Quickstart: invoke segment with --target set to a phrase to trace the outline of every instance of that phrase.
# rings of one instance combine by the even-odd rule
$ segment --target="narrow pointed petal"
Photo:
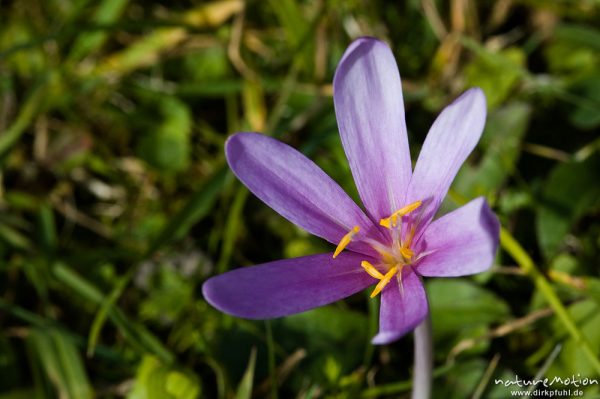
[[[425,276],[452,277],[474,274],[487,270],[492,266],[498,245],[499,233],[499,223],[496,217],[487,204],[484,198],[480,197],[432,222],[425,231],[422,238],[424,252],[432,252],[417,263],[416,269],[418,273]]]
[[[360,229],[354,241],[349,243],[348,248],[361,252],[372,253],[370,246],[358,242],[361,236],[365,235],[375,238],[380,237],[378,229],[338,184],[313,162],[295,149],[277,140],[261,134],[253,133],[239,133],[227,139],[226,154],[229,165],[237,177],[259,198],[273,209],[293,223],[311,233],[336,244],[356,226]]]
[[[412,330],[422,322],[428,313],[428,306],[426,294],[422,283],[418,275],[407,266],[402,273],[401,285],[398,279],[394,279],[386,286],[381,295],[380,320],[379,332],[372,340],[372,344],[389,344]]]
[[[360,264],[366,257],[349,251],[334,259],[330,253],[276,261],[263,264],[257,266],[240,268],[207,280],[202,287],[203,296],[211,305],[224,312],[239,317],[251,319],[269,319],[301,312],[345,298],[378,281],[363,271]]]
[[[376,221],[386,217],[401,207],[411,175],[411,165],[405,121],[400,75],[393,55],[389,47],[381,41],[370,38],[363,38],[357,40],[350,45],[339,64],[334,79],[334,101],[337,120],[343,146],[362,201],[371,218]]]
[[[418,236],[422,233],[423,229],[435,215],[459,169],[478,142],[484,127],[486,115],[486,101],[483,92],[478,87],[469,90],[444,109],[435,121],[428,134],[421,150],[409,187],[407,197],[407,203],[419,200],[423,201],[420,214]]]

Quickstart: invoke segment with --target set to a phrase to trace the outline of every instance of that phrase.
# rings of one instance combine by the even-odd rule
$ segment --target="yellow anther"
[[[423,201],[419,200],[405,206],[396,212],[398,215],[403,216],[417,209],[418,208],[422,205],[422,202]]]
[[[373,298],[378,295],[381,291],[390,281],[398,272],[398,267],[394,266],[387,272],[376,286],[374,290],[369,297]]]
[[[369,275],[377,279],[381,280],[385,278],[385,276],[376,269],[372,264],[367,261],[363,261],[362,260],[361,265]]]
[[[355,235],[360,231],[360,227],[357,225],[352,228],[347,234],[343,236],[336,248],[333,255],[333,258],[336,258],[341,252],[351,241],[354,236]]]
[[[405,259],[408,260],[412,259],[413,255],[414,257],[414,252],[408,247],[403,246],[401,247],[400,248],[400,252]]]
[[[397,222],[398,218],[395,214],[392,214],[389,218],[380,219],[379,225],[386,227],[388,229],[390,229],[397,226]]]
[[[390,229],[393,227],[396,227],[399,218],[400,218],[415,210],[421,206],[422,202],[419,200],[407,205],[396,211],[391,215],[388,218],[380,219],[380,225]]]

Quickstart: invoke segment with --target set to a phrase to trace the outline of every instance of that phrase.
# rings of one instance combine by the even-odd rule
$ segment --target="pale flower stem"
[[[432,331],[431,319],[429,314],[425,319],[414,331],[414,362],[412,399],[429,399],[431,396],[432,378],[433,356]]]

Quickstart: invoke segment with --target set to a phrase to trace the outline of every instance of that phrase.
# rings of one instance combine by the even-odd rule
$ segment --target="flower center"
[[[416,201],[401,208],[393,213],[388,217],[380,220],[379,224],[387,229],[391,230],[392,240],[392,245],[385,245],[368,238],[361,239],[372,246],[381,255],[381,261],[374,265],[367,261],[362,261],[361,265],[366,272],[371,276],[379,280],[379,282],[371,294],[371,299],[379,294],[391,280],[397,273],[399,281],[402,285],[402,269],[406,266],[412,264],[415,259],[415,254],[411,247],[415,232],[415,225],[411,223],[407,226],[403,235],[402,226],[402,218],[415,210],[421,206],[422,201]],[[336,258],[339,254],[352,240],[360,231],[359,226],[354,226],[340,241],[332,257]],[[380,272],[383,268],[384,273]]]

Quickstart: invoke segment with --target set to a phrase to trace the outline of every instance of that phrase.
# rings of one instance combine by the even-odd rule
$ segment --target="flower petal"
[[[388,344],[398,339],[405,334],[412,330],[422,322],[428,313],[428,304],[426,294],[422,283],[419,276],[409,267],[404,267],[402,274],[402,279],[400,284],[399,279],[394,279],[382,290],[380,313],[380,321],[379,332],[372,340],[372,344]]]
[[[457,172],[479,140],[485,123],[486,113],[486,103],[485,96],[480,88],[475,88],[469,90],[444,109],[432,125],[421,150],[409,187],[407,197],[407,204],[421,199],[424,203],[420,214],[419,227],[416,237],[420,235],[425,227],[435,215],[449,188]]]
[[[330,253],[276,261],[256,266],[240,268],[207,280],[202,286],[203,296],[211,305],[224,312],[239,317],[254,319],[268,319],[301,312],[345,298],[378,281],[363,271],[360,265],[365,256],[346,251],[333,260]]]
[[[370,38],[362,38],[353,42],[346,51],[338,66],[334,80],[334,102],[337,120],[341,138],[359,194],[368,213],[375,221],[387,217],[401,207],[411,175],[411,163],[405,122],[404,109],[400,76],[394,57],[389,47],[381,41]]]
[[[426,252],[433,251],[417,263],[416,271],[423,276],[452,277],[474,274],[487,270],[493,263],[498,245],[499,233],[499,222],[483,197],[479,197],[456,210],[447,214],[431,223],[424,232],[422,239],[423,246],[421,250]]]
[[[293,148],[277,140],[258,133],[239,133],[227,139],[226,154],[229,165],[237,177],[260,199],[288,220],[313,234],[336,244],[356,225],[360,226],[358,237],[365,235],[375,238],[380,237],[379,230],[338,184],[334,181],[312,161]],[[369,254],[374,252],[371,248],[357,239],[349,244],[347,248]]]

